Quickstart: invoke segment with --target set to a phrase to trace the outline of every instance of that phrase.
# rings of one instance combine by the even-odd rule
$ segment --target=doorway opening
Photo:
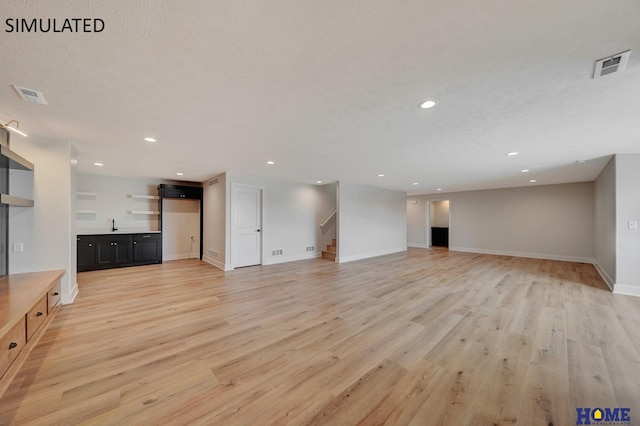
[[[437,200],[428,202],[426,235],[427,247],[436,247],[449,248],[450,213],[450,200]]]

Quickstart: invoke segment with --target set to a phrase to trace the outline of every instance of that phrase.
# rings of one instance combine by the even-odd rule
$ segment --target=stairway
[[[327,249],[326,251],[322,251],[322,257],[330,260],[335,261],[336,255],[336,239],[334,238],[331,245],[327,245]]]

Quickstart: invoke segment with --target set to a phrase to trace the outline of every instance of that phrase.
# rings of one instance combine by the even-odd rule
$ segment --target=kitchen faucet
[[[115,219],[112,219],[112,227],[111,231],[114,232],[118,230],[119,229],[115,227]]]

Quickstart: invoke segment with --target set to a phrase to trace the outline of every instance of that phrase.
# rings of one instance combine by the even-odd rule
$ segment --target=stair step
[[[327,250],[325,250],[332,253],[336,253],[336,246],[331,245],[327,245]]]
[[[335,260],[336,256],[336,253],[334,252],[322,251],[322,257],[327,259],[334,260]]]
[[[337,245],[337,241],[334,237],[332,240],[332,245],[335,246]]]

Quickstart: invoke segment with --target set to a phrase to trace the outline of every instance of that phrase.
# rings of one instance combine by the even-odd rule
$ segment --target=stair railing
[[[334,209],[328,216],[320,225],[321,228],[324,228],[331,219],[336,215],[337,211],[337,209]]]

